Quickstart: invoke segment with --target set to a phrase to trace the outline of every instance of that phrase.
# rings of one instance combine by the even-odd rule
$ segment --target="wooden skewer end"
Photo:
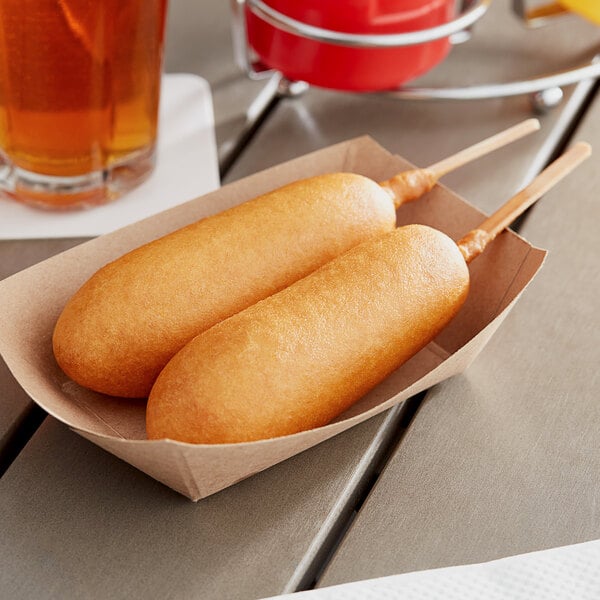
[[[492,240],[528,208],[591,155],[592,150],[591,145],[586,142],[578,142],[569,149],[546,168],[527,186],[510,199],[478,227],[467,234],[457,244],[467,263],[479,255]]]

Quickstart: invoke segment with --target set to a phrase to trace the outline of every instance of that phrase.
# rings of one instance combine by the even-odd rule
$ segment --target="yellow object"
[[[600,25],[600,0],[559,0],[559,4],[565,8],[586,18],[595,23]]]

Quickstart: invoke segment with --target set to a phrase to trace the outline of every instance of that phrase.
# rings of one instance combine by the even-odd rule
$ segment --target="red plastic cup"
[[[374,91],[392,89],[426,72],[442,61],[449,52],[450,44],[447,38],[410,46],[387,48],[361,48],[337,45],[316,41],[283,31],[266,22],[246,8],[248,42],[264,64],[280,72],[290,79],[304,81],[320,87],[351,91]],[[394,34],[412,32],[445,24],[454,17],[455,0],[350,0],[344,3],[337,0],[267,0],[266,4],[278,11],[305,24],[343,33],[370,34]]]

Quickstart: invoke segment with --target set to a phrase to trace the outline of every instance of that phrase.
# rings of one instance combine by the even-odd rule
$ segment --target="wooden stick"
[[[539,129],[541,125],[537,119],[529,119],[463,150],[426,168],[407,170],[379,184],[388,191],[393,199],[396,208],[405,203],[419,198],[432,189],[440,177],[480,157]]]
[[[477,228],[467,234],[457,244],[467,262],[471,261],[482,252],[490,242],[528,208],[591,155],[591,146],[585,142],[579,142],[572,147],[540,173],[532,182],[508,201],[489,217]]]
[[[536,119],[528,119],[514,126],[477,143],[455,154],[432,165],[427,168],[437,180],[444,175],[484,155],[540,129],[540,122]]]

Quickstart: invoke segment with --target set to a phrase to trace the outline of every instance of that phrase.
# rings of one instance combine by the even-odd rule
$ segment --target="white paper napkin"
[[[157,165],[151,176],[140,186],[112,203],[91,209],[66,212],[53,212],[33,208],[5,198],[0,198],[0,239],[62,238],[96,236],[116,229],[218,188],[219,184],[218,165],[211,94],[209,84],[198,76],[186,74],[170,74],[163,77],[159,120],[159,135],[157,151]]]
[[[423,571],[356,582],[279,596],[277,600],[495,600],[600,600],[600,539],[579,544],[530,553],[478,564]]]

